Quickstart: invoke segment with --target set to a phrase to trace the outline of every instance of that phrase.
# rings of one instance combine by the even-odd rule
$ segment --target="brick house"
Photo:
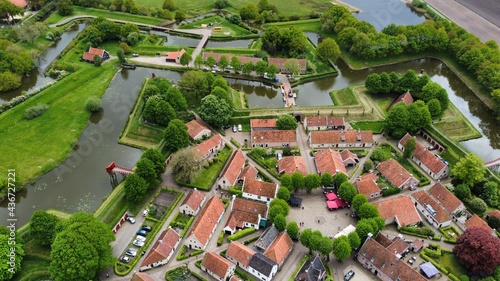
[[[90,47],[88,52],[85,52],[82,58],[82,60],[93,63],[95,55],[99,56],[102,60],[103,61],[109,59],[109,53],[103,49],[96,48]]]
[[[341,154],[338,151],[330,149],[320,150],[314,154],[314,160],[316,168],[318,174],[321,175],[326,172],[328,172],[333,175],[339,172],[343,173],[347,175],[347,171],[342,160]]]
[[[191,122],[186,123],[187,129],[188,127],[187,131],[191,139],[196,140],[202,139],[204,136],[208,136],[207,137],[211,135],[211,130],[206,127],[196,120],[189,121]]]
[[[278,170],[279,174],[291,174],[297,171],[298,172],[302,173],[303,175],[307,175],[307,170],[305,164],[304,158],[301,156],[286,156],[279,160],[278,161]]]
[[[143,272],[136,272],[132,277],[131,281],[155,281],[155,279],[151,277],[147,274]]]
[[[293,249],[294,244],[289,235],[285,232],[281,232],[266,250],[263,254],[278,264],[278,268],[280,268]]]
[[[140,271],[143,271],[166,264],[169,260],[175,251],[181,239],[180,235],[170,227],[162,232],[155,243],[152,248],[146,256],[140,266]]]
[[[287,58],[269,58],[268,61],[268,65],[275,65],[281,73],[291,73],[291,71],[285,67],[286,62],[290,59]],[[306,73],[307,67],[307,63],[306,59],[297,59],[300,65],[300,70],[298,71],[302,74]]]
[[[355,166],[358,162],[359,164],[359,159],[356,154],[352,153],[350,150],[346,149],[341,152],[341,157],[344,164],[344,166],[348,167],[351,166]]]
[[[447,211],[449,215],[453,217],[457,217],[461,213],[466,210],[466,209],[462,201],[459,199],[450,191],[440,183],[436,183],[428,190],[429,194]]]
[[[472,228],[480,228],[484,230],[492,235],[496,236],[495,233],[494,229],[491,228],[485,221],[475,214],[469,218],[465,223],[465,225],[467,229]]]
[[[250,261],[253,256],[256,252],[250,248],[237,241],[232,241],[229,246],[226,252],[226,255],[227,259],[246,271],[249,271],[249,267]]]
[[[395,99],[393,101],[389,106],[387,109],[389,109],[393,106],[401,102],[408,106],[409,105],[414,102],[414,100],[410,92],[408,90],[406,93],[402,94]]]
[[[206,252],[206,253],[202,260],[201,265],[201,269],[206,272],[215,279],[220,281],[224,281],[228,280],[234,274],[235,270],[235,265],[217,253],[213,252]]]
[[[276,147],[293,146],[297,146],[297,137],[296,130],[256,130],[252,129],[251,132],[250,143],[250,147]]]
[[[395,222],[398,228],[398,229],[403,226],[407,226],[416,225],[422,221],[410,197],[403,195],[399,195],[401,196],[391,197],[387,199],[373,203],[377,208],[381,217],[385,220],[385,224],[387,225]]]
[[[246,198],[263,202],[267,203],[276,197],[277,192],[278,188],[278,184],[274,183],[270,183],[258,180],[247,178],[244,179],[242,191],[243,193],[243,198]]]
[[[378,164],[376,168],[393,186],[400,189],[404,189],[408,188],[413,189],[417,187],[419,183],[419,181],[394,159],[391,158],[387,160]]]
[[[310,130],[308,131],[321,130],[345,130],[345,122],[344,117],[324,117],[318,116],[316,117],[305,117],[303,124],[305,129]]]
[[[315,256],[307,260],[302,266],[294,278],[294,281],[324,281],[326,276],[326,270],[321,259],[317,254]]]
[[[186,246],[190,249],[200,249],[205,250],[205,249],[215,230],[219,222],[222,218],[224,211],[224,205],[220,199],[216,195],[209,200],[204,208],[201,213],[198,219],[193,226],[184,242]]]
[[[370,200],[382,196],[382,193],[380,187],[376,184],[377,177],[375,174],[371,173],[364,175],[355,182],[355,185],[357,189],[359,194],[362,194],[366,196],[368,200]],[[366,175],[371,175],[370,174],[374,176],[368,176]]]
[[[265,227],[267,223],[268,204],[252,200],[248,200],[241,198],[237,198],[233,195],[231,206],[231,212],[224,228],[225,233],[231,235],[235,233],[238,230],[246,228],[253,228],[257,230],[261,227]]]
[[[252,130],[273,130],[277,128],[276,124],[277,120],[278,119],[251,119],[250,122],[250,126]]]
[[[170,52],[166,55],[165,60],[167,62],[175,63],[180,64],[180,59],[182,55],[186,52],[185,49],[180,50],[182,51],[176,52]]]
[[[357,130],[349,130],[345,131],[315,131],[309,132],[308,138],[309,146],[314,149],[331,148],[348,148],[367,147],[371,147],[373,143],[373,133],[369,130],[365,131]]]
[[[432,225],[437,228],[445,227],[451,225],[452,218],[444,208],[431,196],[425,190],[421,190],[410,195],[411,200],[413,201],[417,210],[421,212],[424,218]]]
[[[245,164],[245,157],[240,149],[239,149],[233,153],[227,164],[224,169],[221,173],[217,182],[217,186],[224,189],[229,189],[229,187],[236,185],[240,174]]]
[[[193,216],[197,215],[200,210],[205,202],[206,198],[206,194],[196,189],[192,190],[191,190],[181,204],[179,208],[179,212],[183,214],[185,214]]]
[[[218,151],[223,149],[224,147],[224,141],[219,133],[211,138],[195,146],[194,145],[195,152],[196,152],[205,160],[210,158],[214,156]]]

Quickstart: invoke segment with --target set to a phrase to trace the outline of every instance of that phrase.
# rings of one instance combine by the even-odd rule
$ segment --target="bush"
[[[390,187],[384,190],[382,190],[382,194],[384,197],[400,193],[401,191],[401,189],[393,187]]]
[[[253,228],[248,228],[239,231],[234,234],[227,237],[228,241],[230,242],[241,238],[245,236],[249,235],[255,232],[255,229]]]
[[[224,238],[224,234],[225,234],[224,230],[222,230],[218,238],[217,242],[217,246],[218,246],[222,245]]]
[[[44,104],[39,104],[37,105],[26,109],[25,113],[23,117],[28,120],[30,120],[38,117],[41,115],[49,108],[48,105]]]
[[[89,97],[86,102],[85,105],[86,109],[90,112],[93,113],[99,111],[101,107],[101,100],[96,97]]]

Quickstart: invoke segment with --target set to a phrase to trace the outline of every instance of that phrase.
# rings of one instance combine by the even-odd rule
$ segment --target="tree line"
[[[500,51],[496,42],[492,40],[483,43],[475,36],[464,29],[446,20],[428,20],[423,23],[415,25],[399,26],[391,24],[378,33],[370,23],[357,20],[347,9],[339,5],[335,5],[320,15],[321,31],[336,35],[338,44],[346,50],[364,59],[375,59],[408,54],[421,54],[431,52],[440,52],[452,55],[458,63],[474,74],[480,83],[492,92],[492,99],[500,106]]]

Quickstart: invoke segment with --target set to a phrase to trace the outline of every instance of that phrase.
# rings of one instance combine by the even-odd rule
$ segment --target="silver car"
[[[133,248],[130,248],[124,253],[129,256],[134,257],[137,255],[137,250]]]
[[[140,247],[144,246],[145,243],[142,241],[138,240],[134,240],[133,242],[133,246],[134,245],[138,247]]]

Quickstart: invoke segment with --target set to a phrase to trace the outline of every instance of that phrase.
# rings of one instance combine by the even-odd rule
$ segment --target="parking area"
[[[355,272],[354,276],[348,281],[359,281],[374,280],[378,280],[378,278],[370,273],[369,271],[365,269],[357,262],[355,263],[357,264],[352,264],[348,266],[342,271],[344,277],[351,269]]]
[[[230,139],[231,137],[235,139],[242,147],[245,139],[249,140],[250,138],[250,132],[233,132],[232,126],[231,128],[225,130],[226,136],[226,137]]]

